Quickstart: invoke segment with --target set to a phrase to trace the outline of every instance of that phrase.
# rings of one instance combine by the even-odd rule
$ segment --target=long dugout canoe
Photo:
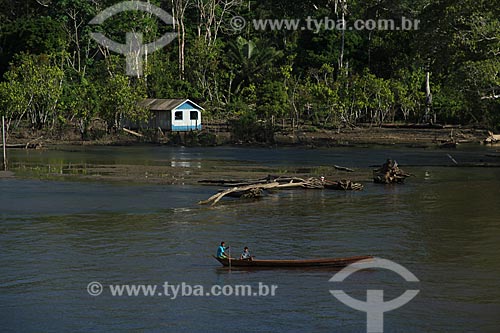
[[[305,268],[310,267],[344,267],[356,262],[363,260],[369,260],[374,258],[371,256],[359,256],[343,258],[325,258],[313,259],[291,260],[274,260],[270,259],[266,260],[257,259],[247,260],[243,260],[232,258],[231,259],[225,258],[219,258],[214,256],[215,259],[225,267],[252,267],[259,268],[257,267],[276,268],[288,268],[301,267]]]

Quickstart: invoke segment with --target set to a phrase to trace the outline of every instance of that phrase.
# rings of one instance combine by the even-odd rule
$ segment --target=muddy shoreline
[[[357,169],[353,172],[338,171],[334,166],[296,167],[273,167],[230,161],[210,161],[204,160],[204,168],[185,167],[169,164],[165,165],[119,164],[70,164],[53,165],[41,163],[17,163],[13,160],[9,166],[9,172],[0,173],[0,178],[17,178],[82,181],[142,184],[171,185],[198,185],[200,180],[213,179],[221,180],[226,179],[239,180],[258,179],[271,175],[305,177],[318,177],[323,176],[332,181],[346,179],[358,182],[372,182],[372,168]],[[233,142],[227,133],[219,133],[221,145],[235,145],[239,147],[303,147],[312,149],[330,147],[402,146],[411,149],[436,148],[440,143],[450,139],[451,129],[368,128],[361,127],[356,129],[339,131],[326,131],[286,133],[276,133],[274,143]],[[67,147],[84,146],[134,146],[183,145],[170,143],[145,143],[125,135],[121,135],[96,141],[54,140],[37,140],[40,144],[39,149],[48,150],[67,150]],[[453,129],[453,137],[458,142],[478,144],[484,136],[484,130],[468,129]],[[380,156],[380,163],[384,161],[387,156]],[[19,143],[30,142],[25,139]]]
[[[81,140],[78,134],[73,131],[66,131],[55,136],[40,132],[19,131],[11,134],[8,143],[12,145],[25,146],[31,148],[40,148],[63,145],[92,146],[127,146],[139,144],[148,144],[198,146],[213,146],[230,145],[247,146],[308,147],[312,148],[317,147],[357,146],[374,145],[401,145],[419,148],[434,147],[453,138],[457,143],[481,143],[488,135],[488,131],[484,129],[470,128],[454,126],[431,126],[419,128],[404,126],[379,127],[366,125],[350,129],[333,130],[317,129],[313,130],[281,131],[276,132],[271,138],[261,138],[258,143],[239,140],[236,136],[229,132],[217,132],[205,130],[198,133],[188,133],[176,134],[172,137],[166,137],[151,139],[139,138],[123,132],[107,135],[97,139]]]
[[[381,127],[358,127],[353,129],[334,131],[321,130],[316,132],[301,132],[285,134],[277,134],[275,138],[278,145],[283,145],[287,144],[296,145],[303,145],[315,147],[344,146],[381,145],[398,145],[417,148],[432,148],[450,140],[450,138],[459,143],[481,143],[487,135],[487,131],[482,129],[468,128],[463,129],[454,127],[450,128],[401,128],[395,127],[391,128]]]
[[[241,163],[214,162],[213,164],[203,168],[184,167],[165,165],[98,164],[73,165],[67,164],[57,167],[48,165],[34,164],[12,165],[12,171],[7,174],[5,178],[15,178],[70,181],[97,182],[124,184],[151,185],[199,185],[201,180],[255,180],[263,178],[268,175],[293,176],[302,178],[323,176],[330,180],[348,179],[354,181],[370,181],[371,169],[358,169],[353,172],[345,172],[337,170],[332,166],[318,166],[305,168],[301,167],[273,167],[257,165],[245,165]],[[182,161],[186,164],[191,161]]]

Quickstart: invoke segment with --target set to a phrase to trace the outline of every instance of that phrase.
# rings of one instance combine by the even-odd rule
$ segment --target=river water
[[[384,315],[384,332],[500,332],[500,168],[450,168],[446,151],[393,148],[280,149],[135,147],[121,148],[94,148],[73,151],[14,152],[10,159],[18,162],[61,160],[82,163],[158,163],[188,161],[182,167],[202,167],[205,160],[276,166],[312,166],[336,164],[364,169],[389,157],[395,158],[415,175],[403,186],[385,186],[366,183],[364,192],[307,191],[299,190],[283,191],[260,200],[241,203],[228,201],[215,207],[197,206],[197,202],[211,195],[215,188],[198,186],[165,186],[24,179],[0,179],[0,326],[2,331],[58,332],[125,331],[218,332],[222,331],[289,332],[366,332],[366,314],[343,305],[329,293],[330,289],[344,289],[355,298],[366,299],[366,289],[383,289],[388,302],[408,289],[419,289],[419,293],[411,302]],[[409,284],[396,274],[386,270],[361,271],[349,277],[345,284],[328,282],[335,270],[230,270],[222,268],[211,256],[222,239],[229,244],[234,254],[246,245],[258,258],[294,258],[339,257],[370,254],[397,262],[415,274],[421,282]],[[113,297],[107,288],[111,284],[148,284],[162,286],[167,280],[169,284],[185,284],[205,286],[277,285],[276,295],[264,297],[221,296],[172,298],[164,296]],[[453,157],[461,162],[486,160],[487,148],[472,147],[453,151]],[[105,287],[101,296],[90,296],[86,287],[95,280]]]

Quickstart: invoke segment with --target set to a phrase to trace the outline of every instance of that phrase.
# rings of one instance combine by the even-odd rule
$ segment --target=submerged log
[[[242,193],[241,196],[248,192],[254,192],[258,190],[265,190],[277,188],[301,187],[303,185],[300,183],[295,183],[281,184],[277,182],[265,184],[257,184],[235,187],[219,192],[208,199],[203,201],[198,202],[200,205],[209,204],[211,203],[212,206],[216,204],[225,196],[229,195],[232,193],[238,193],[238,192]]]
[[[364,188],[362,184],[352,182],[348,180],[340,180],[342,181],[334,182],[325,182],[324,187],[328,189],[341,190],[348,191],[346,190],[356,191],[364,190],[362,189]]]
[[[301,178],[295,177],[286,177],[280,176],[268,175],[266,177],[254,180],[228,180],[224,179],[218,180],[202,180],[198,181],[198,183],[210,185],[224,186],[228,187],[243,186],[259,184],[266,184],[274,182],[284,183],[295,182],[305,182],[306,180]]]
[[[350,168],[334,165],[334,167],[336,170],[350,172],[354,172],[355,170]]]
[[[251,198],[259,198],[264,196],[265,194],[263,189],[259,188],[257,189],[252,189],[248,191],[242,193],[241,196],[238,197],[248,199]]]
[[[455,141],[451,140],[449,141],[445,141],[438,145],[439,148],[444,149],[453,149],[457,148],[458,143]]]
[[[225,196],[241,198],[256,198],[264,196],[266,191],[272,190],[296,188],[311,189],[328,189],[348,191],[348,190],[357,191],[363,189],[363,185],[346,180],[335,182],[327,181],[313,177],[305,179],[297,177],[275,177],[269,176],[259,181],[267,180],[267,183],[258,183],[235,186],[225,190],[222,190],[212,196],[206,200],[198,202],[200,205],[211,204],[212,206],[218,203]],[[228,183],[226,180],[224,184]],[[246,183],[241,181],[240,181],[240,183]]]
[[[25,144],[6,144],[6,148],[11,149],[38,149],[42,148],[42,143],[33,143],[29,142]]]
[[[198,183],[207,185],[228,186],[232,187],[239,186],[243,186],[257,184],[264,184],[268,183],[272,180],[273,180],[279,177],[271,178],[269,178],[273,176],[267,176],[269,177],[253,180],[229,180],[225,179],[215,180],[202,180],[198,181]]]
[[[373,171],[373,178],[375,183],[386,184],[395,184],[393,183],[399,184],[404,183],[404,180],[411,175],[406,173],[399,168],[397,162],[392,160],[388,159],[380,168]]]

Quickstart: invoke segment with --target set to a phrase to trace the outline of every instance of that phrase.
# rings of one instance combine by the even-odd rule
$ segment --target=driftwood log
[[[325,183],[324,187],[328,189],[340,190],[349,191],[347,190],[354,191],[358,191],[363,190],[363,185],[358,183],[352,182],[348,180],[340,180],[342,181],[334,182],[325,182]]]
[[[42,143],[33,143],[29,142],[25,144],[6,144],[6,148],[13,149],[19,148],[20,149],[38,149],[42,148]]]
[[[354,172],[355,170],[350,168],[334,165],[334,167],[336,170],[350,172]]]
[[[500,142],[500,135],[497,135],[490,131],[488,133],[489,136],[484,140],[484,143],[494,144],[495,143]]]
[[[380,168],[373,171],[373,178],[375,183],[386,184],[399,184],[404,183],[404,180],[411,175],[406,173],[399,168],[397,162],[392,160],[388,159]]]
[[[140,138],[144,137],[143,135],[139,133],[132,130],[130,130],[126,128],[122,128],[123,131],[127,133]]]
[[[226,186],[230,183],[232,187],[228,189],[220,191],[206,200],[198,202],[200,205],[211,204],[212,206],[218,203],[222,198],[226,196],[248,198],[254,198],[264,196],[264,191],[295,188],[314,189],[330,189],[347,191],[348,190],[363,190],[363,185],[346,180],[337,182],[325,181],[314,177],[305,179],[297,177],[278,177],[269,175],[265,178],[257,180],[255,183],[249,185],[247,181],[230,181],[226,180],[216,181],[199,181],[203,183],[216,184]]]

